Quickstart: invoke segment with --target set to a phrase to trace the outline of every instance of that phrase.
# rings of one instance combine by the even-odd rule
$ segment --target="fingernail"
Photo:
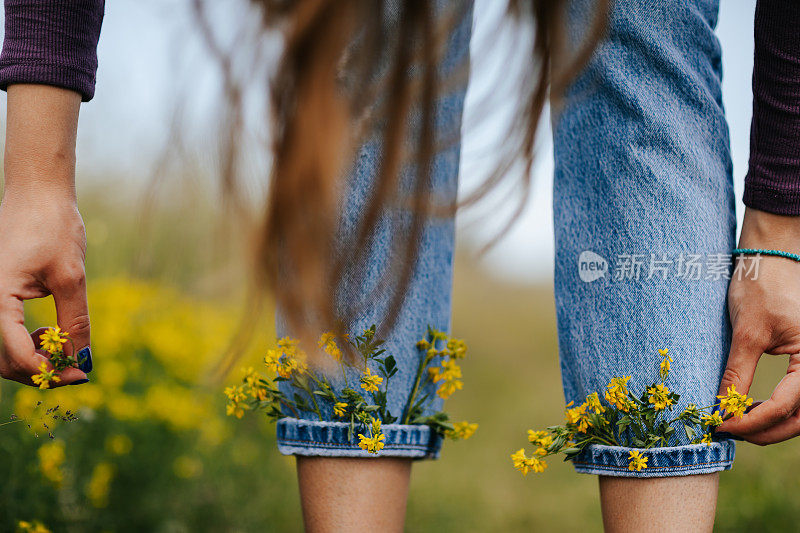
[[[721,439],[731,439],[739,441],[745,440],[741,437],[727,432],[722,431],[718,431],[714,433],[714,437]]]
[[[89,345],[78,352],[78,359],[79,363],[78,368],[82,371],[86,373],[91,372],[93,368],[92,355]]]
[[[90,381],[88,378],[84,378],[84,379],[77,380],[71,383],[70,385],[79,385],[87,383]]]

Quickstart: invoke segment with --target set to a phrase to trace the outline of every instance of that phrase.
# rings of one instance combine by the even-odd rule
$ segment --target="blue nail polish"
[[[88,378],[83,379],[77,380],[71,383],[70,385],[79,385],[87,383],[90,381]]]
[[[79,363],[78,367],[82,372],[88,373],[92,371],[93,367],[92,354],[89,345],[78,352],[78,359]]]

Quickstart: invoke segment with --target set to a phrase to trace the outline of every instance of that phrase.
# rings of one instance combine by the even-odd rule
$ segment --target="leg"
[[[580,403],[588,393],[604,390],[611,377],[630,376],[634,395],[657,379],[660,347],[675,355],[668,386],[682,395],[676,413],[690,403],[702,406],[714,403],[731,336],[725,311],[727,279],[711,274],[710,265],[719,254],[728,254],[733,247],[735,228],[728,133],[721,101],[720,47],[713,31],[718,6],[716,0],[693,0],[677,4],[661,0],[617,0],[614,4],[607,38],[569,92],[564,107],[554,119],[555,172],[554,203],[557,258],[555,276],[560,352],[566,400]],[[645,452],[649,466],[640,472],[627,470],[627,449],[594,446],[575,465],[579,472],[603,475],[600,486],[604,523],[609,530],[687,530],[711,530],[716,502],[717,472],[731,467],[734,443],[725,441],[704,445],[692,444],[679,425],[669,446]],[[572,1],[569,28],[578,43],[593,2],[589,0]]]
[[[374,228],[374,239],[365,264],[350,265],[337,288],[340,299],[336,303],[343,315],[355,314],[350,334],[359,334],[372,324],[378,324],[378,336],[386,341],[380,347],[395,358],[397,369],[387,393],[388,376],[381,392],[386,394],[386,410],[381,415],[385,440],[377,458],[359,447],[359,439],[349,431],[351,424],[337,416],[330,398],[319,402],[320,414],[300,411],[277,421],[277,440],[280,453],[297,456],[297,468],[305,526],[310,532],[347,531],[403,531],[412,459],[438,457],[441,438],[427,425],[401,422],[414,385],[420,361],[416,343],[425,336],[428,326],[449,331],[455,223],[452,217],[434,217],[427,221],[419,245],[419,255],[393,330],[387,331],[382,326],[388,305],[380,288],[386,281],[384,267],[393,252],[392,235],[407,228],[408,216],[398,216],[392,205]],[[434,203],[448,205],[456,200],[460,145],[442,142],[456,137],[460,131],[466,86],[461,86],[439,96],[436,115],[437,140],[444,146],[434,157],[430,187]],[[364,204],[372,193],[381,153],[377,142],[373,139],[363,146],[346,186],[340,233],[345,237],[357,230]],[[468,61],[472,16],[471,0],[458,2],[463,17],[449,36],[441,69],[442,76],[449,77],[454,69],[463,68]],[[344,389],[356,389],[369,404],[376,403],[375,395],[366,394],[358,385],[363,370],[355,367],[332,372],[327,376],[334,394],[341,400]],[[423,393],[433,399],[426,405],[424,415],[433,414],[442,404],[430,383]],[[284,380],[278,387],[288,396],[307,394]],[[280,337],[289,333],[279,319],[277,329]],[[355,434],[362,430],[359,422]]]
[[[604,528],[608,533],[647,532],[669,531],[676,532],[709,532],[713,531],[719,476],[718,472],[704,475],[645,479],[638,479],[604,476],[599,476],[600,497]]]
[[[321,533],[343,531],[356,533],[378,531],[390,533],[403,531],[412,460],[396,458],[368,459],[342,458],[297,457],[297,469],[305,529],[310,533]]]

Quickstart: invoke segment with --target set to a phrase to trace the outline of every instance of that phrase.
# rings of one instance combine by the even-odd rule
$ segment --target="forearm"
[[[17,84],[8,88],[7,123],[4,167],[5,173],[5,197],[42,199],[44,194],[60,198],[75,198],[75,150],[78,119],[81,95],[74,91],[43,85]]]

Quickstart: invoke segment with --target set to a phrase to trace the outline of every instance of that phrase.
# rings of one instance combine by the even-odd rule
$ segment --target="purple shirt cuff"
[[[17,83],[34,83],[58,86],[81,93],[83,101],[90,101],[94,94],[97,66],[97,48],[104,11],[104,0],[5,0],[5,37],[0,58],[0,89],[5,90],[9,85]]]

